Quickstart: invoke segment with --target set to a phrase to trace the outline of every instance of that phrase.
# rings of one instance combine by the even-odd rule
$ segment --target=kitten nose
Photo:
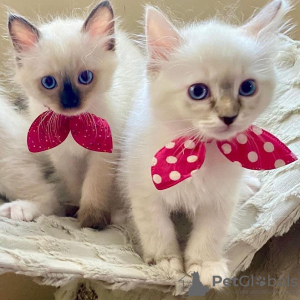
[[[72,108],[76,108],[80,106],[80,95],[78,90],[72,86],[72,84],[68,80],[64,82],[64,83],[62,92],[60,96],[60,99],[62,107],[68,109]]]
[[[235,116],[229,117],[223,116],[225,117],[219,117],[225,124],[229,126],[229,125],[233,123],[237,117],[237,115]]]

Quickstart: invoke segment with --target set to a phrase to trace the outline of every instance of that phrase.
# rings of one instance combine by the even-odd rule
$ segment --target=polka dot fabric
[[[90,150],[100,152],[107,152],[111,153],[113,148],[112,138],[111,131],[109,125],[107,121],[92,114],[88,114],[88,117],[85,113],[85,115],[80,115],[76,117],[71,117],[70,122],[70,127],[72,135],[75,141],[83,147]]]
[[[184,138],[179,138],[169,143],[158,152],[153,159],[152,164],[152,177],[155,187],[159,190],[166,189],[175,185],[183,181],[192,176],[193,173],[200,168],[204,161],[205,157],[205,144],[200,142],[196,143],[192,140]]]
[[[28,132],[27,138],[27,142],[28,148],[30,152],[41,152],[55,147],[62,143],[67,137],[70,131],[69,126],[69,118],[60,114],[58,119],[55,117],[56,113],[49,111],[43,113],[35,119],[30,128]]]
[[[256,126],[251,126],[249,129],[233,138],[225,141],[217,141],[217,145],[222,154],[231,161],[245,168],[255,170],[271,170],[292,163],[298,159],[283,143],[270,133]],[[156,154],[152,162],[151,172],[154,185],[159,190],[167,189],[193,176],[196,171],[200,169],[205,159],[205,143],[200,141],[194,141],[189,138],[179,138],[169,143],[159,151]]]
[[[54,113],[53,111],[48,111],[41,114],[32,124],[28,132],[27,141],[28,148],[30,152],[42,152],[60,145],[67,137],[70,131],[75,141],[83,147],[90,150],[100,152],[105,152],[112,153],[113,145],[110,127],[106,120],[89,113],[85,113],[77,116],[72,116],[70,117]]]
[[[271,170],[291,163],[297,160],[297,157],[292,153],[290,149],[274,136],[268,132],[256,126],[252,126],[244,132],[237,135],[234,139],[226,141],[218,141],[217,144],[220,150],[229,160],[242,166],[243,168],[255,170]]]

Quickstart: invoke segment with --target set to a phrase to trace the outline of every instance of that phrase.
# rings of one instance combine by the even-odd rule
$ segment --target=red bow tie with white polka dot
[[[28,132],[27,141],[28,148],[30,152],[42,152],[62,144],[69,134],[70,130],[74,139],[78,144],[87,149],[98,152],[107,152],[111,154],[113,147],[112,137],[110,127],[106,120],[89,113],[85,113],[75,116],[65,116],[51,111],[47,111],[38,116],[32,124]]]
[[[268,170],[275,169],[293,162],[297,160],[296,155],[292,153],[290,149],[274,136],[268,132],[256,126],[251,126],[245,131],[239,134],[235,137],[229,140],[216,141],[216,144],[222,154],[229,160],[247,169],[258,170]],[[171,187],[189,178],[198,170],[199,170],[204,162],[206,149],[205,142],[195,141],[193,139],[182,137],[174,140],[158,151],[153,159],[151,170],[153,183],[158,190],[163,190]]]

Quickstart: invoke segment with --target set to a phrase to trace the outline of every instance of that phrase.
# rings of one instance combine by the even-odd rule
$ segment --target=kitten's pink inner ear
[[[279,29],[282,24],[282,20],[283,18],[290,8],[286,0],[274,0],[268,4],[256,15],[247,23],[241,28],[244,29],[249,33],[255,35],[264,29],[269,27],[271,31],[275,31],[275,32]]]
[[[166,59],[169,53],[179,46],[180,42],[180,38],[179,34],[175,28],[160,11],[152,7],[148,7],[146,14],[146,31],[147,43],[149,54],[152,58],[161,58]]]
[[[96,36],[107,35],[111,32],[114,26],[111,15],[109,11],[105,11],[101,16],[95,16],[89,27],[87,27],[87,29],[92,36]]]
[[[12,40],[16,50],[20,51],[24,51],[29,50],[34,47],[35,44],[38,43],[39,37],[39,33],[37,29],[23,18],[15,16],[10,16],[9,25],[9,29]]]
[[[92,11],[86,20],[83,26],[83,31],[88,32],[91,36],[96,37],[103,36],[101,37],[109,36],[114,34],[114,18],[113,11],[108,1],[104,1],[97,5]],[[114,39],[112,38],[107,42],[107,46],[110,50],[114,48]]]

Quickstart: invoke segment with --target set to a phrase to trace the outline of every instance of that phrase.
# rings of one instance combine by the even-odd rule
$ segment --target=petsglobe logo
[[[250,289],[244,289],[245,291],[249,290],[249,294],[254,294],[263,292],[268,291],[267,287],[298,287],[298,278],[290,278],[290,276],[283,278],[274,278],[269,275],[265,276],[248,276],[244,276],[229,278],[223,278],[220,276],[213,276],[213,281],[212,288],[216,287],[217,288],[221,285],[228,287],[234,286],[251,287]],[[182,277],[179,281],[182,285],[183,298],[187,298],[190,296],[204,296],[209,292],[209,287],[205,286],[201,283],[199,273],[197,272],[193,272]],[[228,289],[230,294],[231,289]]]
[[[236,286],[250,287],[248,286],[257,287],[277,287],[294,287],[298,286],[298,282],[297,278],[290,278],[288,275],[287,278],[272,278],[269,274],[267,277],[263,276],[256,276],[258,277],[251,275],[253,276],[242,276],[238,278],[237,277],[229,278],[223,278],[219,276],[213,276],[213,287],[214,287],[222,282],[225,287]]]

